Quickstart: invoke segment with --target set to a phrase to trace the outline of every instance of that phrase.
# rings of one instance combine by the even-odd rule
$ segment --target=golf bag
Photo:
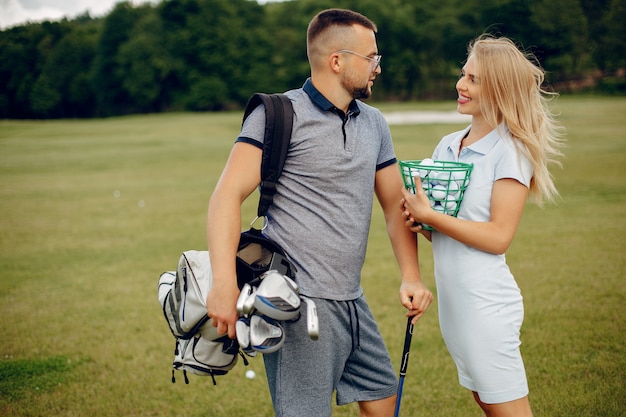
[[[235,366],[240,355],[247,366],[247,363],[236,340],[229,339],[227,335],[219,335],[207,314],[206,297],[212,285],[212,272],[208,251],[189,250],[181,254],[176,271],[166,271],[159,276],[158,298],[170,330],[175,339],[175,348],[171,382],[175,382],[175,371],[182,371],[187,384],[187,372],[199,375],[210,375],[215,386],[215,376],[225,374]],[[257,93],[251,97],[244,113],[244,121],[259,104],[264,103],[266,115],[266,124],[263,151],[258,217],[264,216],[272,203],[277,181],[281,173],[290,140],[293,121],[293,111],[290,100],[284,95],[269,95]],[[236,263],[238,284],[240,289],[247,283],[255,283],[268,270],[273,269],[291,278],[295,277],[295,269],[280,246],[268,238],[259,230],[251,228],[241,234]]]
[[[210,375],[215,385],[215,375],[224,375],[237,364],[239,348],[236,341],[229,339],[227,335],[219,335],[207,314],[206,297],[212,283],[212,275],[209,256],[207,251],[198,251],[190,250],[183,253],[180,258],[176,271],[168,271],[161,274],[158,289],[158,297],[171,332],[175,339],[175,346],[172,376],[172,382],[175,382],[175,370],[183,371],[185,382],[188,383],[187,371],[199,375]]]

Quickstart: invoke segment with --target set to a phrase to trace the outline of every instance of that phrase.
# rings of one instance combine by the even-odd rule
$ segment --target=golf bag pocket
[[[172,382],[175,382],[175,371],[182,371],[185,379],[185,383],[189,383],[187,376],[187,372],[202,376],[211,376],[215,385],[215,376],[224,375],[234,367],[238,361],[239,351],[239,346],[236,340],[229,339],[227,334],[211,340],[214,330],[213,331],[199,332],[190,339],[176,339],[176,347],[172,373]],[[209,323],[203,327],[213,327]],[[207,337],[204,333],[207,333],[212,336]]]
[[[207,251],[199,251],[192,250],[183,252],[180,258],[175,272],[168,271],[161,274],[159,281],[158,296],[165,318],[173,335],[178,338],[188,339],[194,336],[198,331],[209,319],[205,300],[212,283],[212,274],[209,255]]]
[[[212,275],[209,255],[207,251],[184,251],[179,260],[176,271],[166,271],[160,275],[158,287],[158,297],[166,321],[175,340],[175,345],[172,375],[172,382],[175,382],[175,371],[179,370],[183,372],[186,384],[188,383],[187,372],[199,375],[210,375],[216,385],[215,376],[225,374],[237,364],[239,353],[239,346],[237,341],[229,339],[227,335],[220,335],[207,314],[206,297],[212,285]]]

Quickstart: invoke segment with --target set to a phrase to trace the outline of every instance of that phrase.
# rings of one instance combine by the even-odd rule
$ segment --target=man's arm
[[[217,329],[219,334],[227,334],[232,339],[236,338],[235,327],[238,316],[236,309],[236,302],[240,292],[237,285],[236,268],[236,257],[241,231],[241,204],[255,189],[260,184],[260,170],[262,150],[254,145],[238,142],[234,146],[224,169],[209,202],[207,225],[207,237],[213,275],[213,282],[212,287],[207,296],[207,310],[213,324]]]
[[[414,316],[413,324],[423,315],[431,303],[433,297],[431,292],[422,282],[419,267],[417,244],[417,236],[405,226],[405,222],[399,209],[402,196],[401,191],[404,185],[398,167],[394,164],[377,171],[375,179],[375,191],[384,213],[387,229],[391,244],[401,272],[402,282],[399,295],[401,304],[409,310],[407,316]]]

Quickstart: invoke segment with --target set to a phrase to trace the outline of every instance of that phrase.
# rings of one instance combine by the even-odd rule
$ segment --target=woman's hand
[[[407,227],[408,227],[415,232],[420,232],[422,227],[414,223],[424,223],[429,224],[428,217],[434,211],[431,206],[428,198],[422,187],[420,178],[416,176],[414,179],[415,185],[415,194],[410,193],[407,189],[402,190],[403,197],[401,201],[401,206]]]

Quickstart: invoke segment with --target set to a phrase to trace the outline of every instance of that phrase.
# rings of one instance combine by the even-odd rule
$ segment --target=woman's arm
[[[522,217],[524,207],[528,194],[528,188],[516,180],[507,178],[495,181],[491,197],[491,214],[488,222],[478,222],[460,219],[436,211],[431,208],[427,197],[421,187],[421,182],[415,186],[417,194],[413,195],[404,190],[404,215],[408,222],[419,222],[428,224],[448,236],[465,244],[486,252],[497,254],[505,253],[513,239]],[[410,230],[418,231],[417,227]]]

